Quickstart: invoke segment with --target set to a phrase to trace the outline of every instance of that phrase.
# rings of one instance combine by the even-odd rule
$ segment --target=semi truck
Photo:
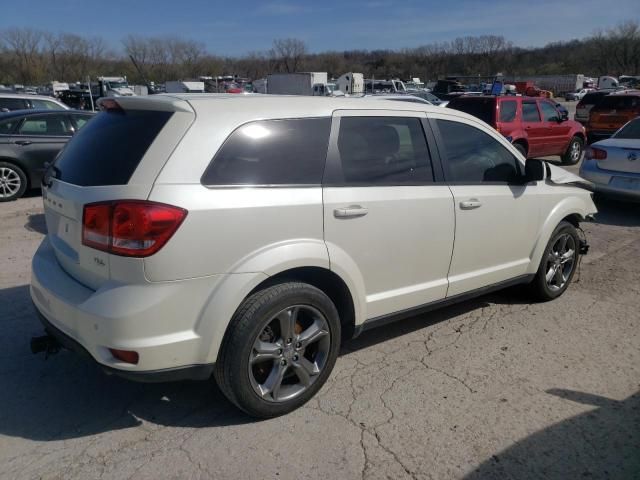
[[[327,87],[328,77],[326,72],[301,72],[299,73],[281,73],[269,74],[266,79],[266,93],[270,94],[293,95],[316,96],[328,96],[330,93]]]
[[[99,97],[108,97],[131,96],[135,96],[134,91],[129,86],[126,77],[108,77],[104,76],[102,77],[98,77]]]
[[[364,77],[362,73],[349,72],[342,75],[338,78],[335,82],[337,89],[345,94],[364,94]]]
[[[165,84],[165,89],[166,93],[205,93],[205,81],[166,81]]]

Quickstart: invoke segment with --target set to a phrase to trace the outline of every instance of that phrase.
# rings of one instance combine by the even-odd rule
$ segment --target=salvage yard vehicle
[[[588,147],[580,171],[580,176],[592,182],[598,193],[640,200],[640,116],[624,125],[608,139],[599,141]]]
[[[628,90],[612,93],[604,97],[590,110],[589,119],[586,126],[587,134],[590,143],[609,137],[629,121],[640,116],[640,90]]]
[[[574,116],[574,120],[579,122],[584,125],[588,122],[589,118],[589,114],[594,105],[595,105],[604,97],[610,93],[611,93],[615,90],[598,90],[591,92],[587,93],[576,105],[576,111]]]
[[[306,403],[326,382],[338,355],[341,342],[372,328],[509,285],[526,284],[537,300],[552,300],[566,292],[587,245],[577,226],[596,212],[589,192],[576,186],[583,179],[541,161],[525,159],[505,138],[483,122],[464,113],[423,104],[385,102],[359,98],[260,96],[215,96],[194,94],[104,99],[101,113],[73,138],[45,176],[43,195],[48,234],[32,260],[31,296],[48,335],[32,339],[32,351],[55,351],[60,345],[86,354],[107,371],[138,381],[215,378],[228,399],[251,416],[270,417],[284,414]]]
[[[53,98],[45,96],[26,94],[0,93],[0,112],[7,112],[16,110],[33,109],[58,110],[69,110],[69,107],[61,102]]]
[[[0,114],[0,202],[10,201],[21,197],[28,188],[35,188],[39,187],[47,162],[52,162],[74,133],[84,126],[88,120],[92,118],[93,113],[69,110],[65,111],[55,110],[22,110]]]
[[[461,96],[450,101],[447,107],[474,115],[484,121],[506,137],[523,156],[530,158],[542,156],[560,155],[563,164],[570,165],[578,163],[581,159],[586,139],[585,129],[579,123],[569,120],[567,111],[559,109],[555,102],[544,98],[503,96]]]

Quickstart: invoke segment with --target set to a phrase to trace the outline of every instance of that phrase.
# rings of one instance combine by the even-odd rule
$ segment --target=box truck
[[[298,73],[284,73],[268,74],[266,81],[268,94],[296,95],[315,96],[326,96],[330,94],[327,88],[328,77],[326,72],[302,72]]]

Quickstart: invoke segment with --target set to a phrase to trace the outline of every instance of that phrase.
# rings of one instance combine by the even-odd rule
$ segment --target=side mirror
[[[537,159],[527,159],[525,165],[525,172],[524,176],[527,182],[538,181],[543,181],[546,177],[546,167],[545,162]]]

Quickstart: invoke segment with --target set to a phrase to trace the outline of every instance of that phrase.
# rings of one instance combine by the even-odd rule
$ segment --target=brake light
[[[594,147],[588,147],[585,152],[585,159],[605,160],[607,157],[607,152],[604,150]]]
[[[152,255],[161,249],[176,231],[186,216],[188,211],[178,207],[149,201],[126,200],[122,201],[104,202],[85,205],[83,215],[82,243],[86,246],[118,255],[133,257],[146,257]]]

